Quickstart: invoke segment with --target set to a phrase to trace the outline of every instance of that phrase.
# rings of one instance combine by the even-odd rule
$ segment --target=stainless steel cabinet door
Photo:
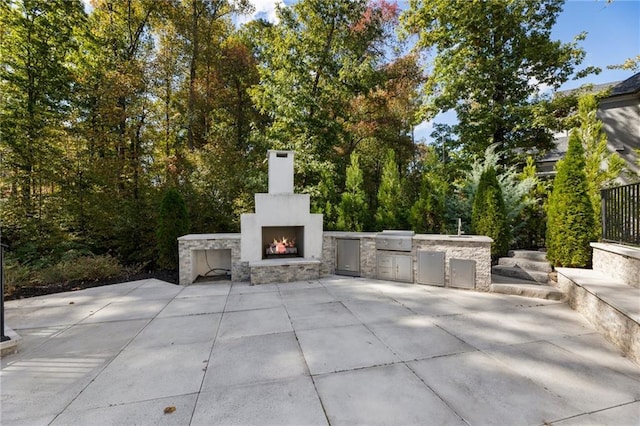
[[[350,239],[337,239],[336,242],[337,245],[336,250],[336,272],[339,273],[343,272],[357,274],[359,275],[360,269],[360,240]]]
[[[394,256],[395,264],[395,278],[397,281],[412,282],[413,278],[412,257],[405,255],[398,255]]]
[[[445,252],[438,252],[422,250],[417,250],[417,282],[420,284],[424,284],[440,286],[445,286]]]
[[[383,255],[377,254],[377,275],[379,279],[384,279],[391,280],[395,279],[393,256],[389,255]]]

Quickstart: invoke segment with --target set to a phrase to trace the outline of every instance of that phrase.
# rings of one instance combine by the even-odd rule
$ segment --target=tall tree
[[[338,208],[338,215],[337,226],[339,230],[348,231],[363,231],[366,222],[368,211],[368,206],[365,198],[365,194],[362,187],[363,183],[363,175],[359,165],[359,155],[354,152],[351,156],[351,164],[346,170],[346,185],[345,190],[341,196],[341,201]]]
[[[439,233],[446,232],[446,200],[449,187],[444,174],[445,168],[438,157],[436,151],[433,147],[427,147],[424,153],[417,176],[420,180],[412,185],[420,189],[409,213],[409,221],[414,231],[418,233]]]
[[[431,62],[432,76],[425,86],[426,113],[429,118],[442,111],[455,110],[459,119],[458,135],[467,150],[480,155],[489,144],[496,143],[500,150],[514,155],[513,148],[518,147],[545,149],[551,147],[552,137],[544,125],[545,120],[537,115],[546,110],[536,106],[536,98],[543,86],[556,89],[570,78],[586,54],[577,44],[585,35],[578,35],[574,43],[563,43],[551,40],[551,32],[565,0],[503,0],[480,2],[471,2],[464,0],[411,0],[409,8],[404,16],[404,29],[419,36],[417,48],[434,51]],[[577,73],[578,78],[596,69],[588,68]]]
[[[273,120],[267,135],[273,147],[295,149],[300,160],[297,172],[301,186],[311,190],[321,182],[322,172],[328,164],[341,162],[340,169],[344,169],[347,156],[354,148],[358,137],[350,127],[354,122],[352,111],[353,103],[369,95],[381,80],[385,61],[385,47],[392,38],[390,31],[397,14],[397,5],[381,0],[373,2],[341,0],[302,0],[289,7],[283,7],[278,10],[279,23],[272,26],[263,26],[261,31],[255,31],[255,44],[260,64],[261,83],[252,90],[253,101]]]
[[[2,190],[3,195],[8,194],[10,203],[3,211],[5,224],[23,232],[22,236],[28,239],[41,240],[48,237],[57,228],[53,222],[55,209],[48,200],[58,192],[60,183],[58,170],[68,133],[69,122],[68,118],[74,81],[73,70],[73,61],[78,49],[77,35],[86,19],[80,0],[12,0],[0,2],[0,136],[0,154],[6,179],[9,187]],[[14,222],[8,215],[19,221]]]
[[[594,235],[594,218],[593,209],[588,193],[588,184],[584,170],[585,166],[584,151],[577,131],[573,130],[569,138],[569,145],[567,155],[557,164],[557,173],[554,179],[552,192],[549,198],[547,213],[547,232],[546,239],[548,260],[557,266],[572,267],[585,267],[591,263],[591,252],[590,243]]]
[[[172,0],[170,15],[178,36],[183,45],[188,73],[185,80],[186,84],[186,102],[184,109],[187,146],[192,149],[205,145],[208,129],[211,124],[209,114],[212,109],[211,101],[215,98],[211,96],[212,87],[210,77],[210,71],[220,49],[220,45],[228,31],[229,20],[232,14],[242,13],[250,9],[250,3],[246,0]]]
[[[406,226],[405,205],[402,189],[402,184],[394,151],[388,150],[382,173],[382,177],[378,192],[378,204],[375,216],[376,225],[379,230],[388,229],[402,229]]]
[[[603,129],[603,124],[597,117],[597,101],[594,94],[586,94],[579,98],[577,118],[579,122],[577,133],[585,152],[585,170],[588,186],[588,191],[594,213],[594,235],[597,240],[602,234],[601,209],[601,198],[600,191],[618,177],[624,168],[624,160],[615,153],[611,153],[607,148],[607,136]]]

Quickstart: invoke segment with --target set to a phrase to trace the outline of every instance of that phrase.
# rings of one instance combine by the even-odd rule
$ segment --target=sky
[[[615,0],[607,2],[606,0],[570,0],[565,3],[563,12],[558,16],[557,22],[552,32],[552,39],[564,42],[572,42],[575,36],[584,31],[587,32],[587,38],[578,44],[586,51],[586,57],[581,66],[594,66],[602,68],[600,75],[592,75],[584,79],[566,82],[560,89],[573,89],[585,84],[596,84],[621,81],[633,75],[632,71],[608,70],[606,66],[619,64],[640,54],[640,0]],[[252,17],[258,17],[274,21],[276,4],[292,4],[293,0],[251,0],[255,7],[255,11]],[[434,122],[449,124],[455,123],[455,113],[448,113],[436,117],[433,121],[420,124],[415,130],[415,140],[429,140]],[[408,1],[399,1],[400,7],[406,7]]]

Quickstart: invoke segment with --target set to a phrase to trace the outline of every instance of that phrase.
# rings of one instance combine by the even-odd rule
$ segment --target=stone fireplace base
[[[284,283],[289,282],[311,280],[320,278],[320,272],[321,260],[312,260],[300,258],[292,258],[288,259],[271,259],[249,262],[251,285],[275,283],[280,282]]]

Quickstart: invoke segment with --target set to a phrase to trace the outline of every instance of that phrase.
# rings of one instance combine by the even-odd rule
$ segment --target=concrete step
[[[545,284],[549,281],[548,273],[544,272],[535,271],[527,270],[521,268],[517,266],[509,266],[497,265],[492,267],[492,273],[499,275],[526,280],[534,281]]]
[[[559,290],[553,287],[547,285],[533,284],[501,284],[495,283],[490,286],[490,292],[505,294],[551,300],[556,300],[560,301],[565,300],[565,295]]]
[[[510,267],[518,266],[523,269],[542,272],[547,273],[552,272],[552,268],[550,263],[546,261],[537,261],[522,257],[504,257],[500,258],[498,264],[502,266],[512,266]]]
[[[508,257],[523,258],[535,261],[544,262],[548,262],[546,258],[546,252],[536,251],[538,250],[509,250]]]

